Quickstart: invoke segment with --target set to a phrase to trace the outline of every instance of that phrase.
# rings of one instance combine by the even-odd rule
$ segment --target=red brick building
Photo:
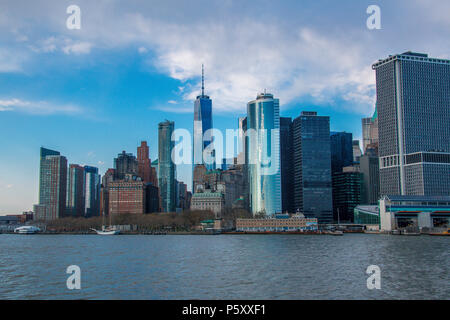
[[[142,214],[146,213],[146,184],[142,181],[115,181],[110,183],[108,190],[109,198],[108,204],[109,214],[115,215],[116,214],[135,213]]]

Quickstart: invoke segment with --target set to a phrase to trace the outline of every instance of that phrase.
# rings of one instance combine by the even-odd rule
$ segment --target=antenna
[[[204,66],[202,63],[202,96],[204,96]]]

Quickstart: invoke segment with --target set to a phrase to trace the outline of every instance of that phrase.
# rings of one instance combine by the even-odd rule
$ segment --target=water
[[[0,236],[0,299],[450,299],[450,238],[424,236],[416,237],[360,234],[347,234],[341,237],[289,235],[220,235],[216,236],[182,235],[153,236],[39,235],[4,235]],[[66,286],[66,268],[70,265],[78,265],[81,269],[81,290],[68,290]],[[381,290],[368,290],[366,284],[368,276],[365,272],[368,265],[378,265],[381,269]]]

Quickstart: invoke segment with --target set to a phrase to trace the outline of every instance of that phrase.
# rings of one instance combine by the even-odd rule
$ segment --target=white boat
[[[94,231],[99,235],[116,235],[120,234],[120,230],[119,230],[111,225],[111,214],[109,217],[109,224],[110,224],[107,228],[105,225],[105,221],[104,223],[105,217],[104,215],[103,217],[103,221],[102,230],[97,230],[92,228],[90,229]]]
[[[40,228],[33,226],[22,226],[14,229],[14,233],[23,234],[34,234],[41,231]]]
[[[102,228],[102,230],[90,229],[96,232],[97,234],[102,235],[118,235],[120,232],[120,230],[118,230],[112,227],[108,227],[106,228]]]

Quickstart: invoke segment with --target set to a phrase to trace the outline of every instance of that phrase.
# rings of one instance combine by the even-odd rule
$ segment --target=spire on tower
[[[202,96],[204,96],[204,66],[202,63]]]

